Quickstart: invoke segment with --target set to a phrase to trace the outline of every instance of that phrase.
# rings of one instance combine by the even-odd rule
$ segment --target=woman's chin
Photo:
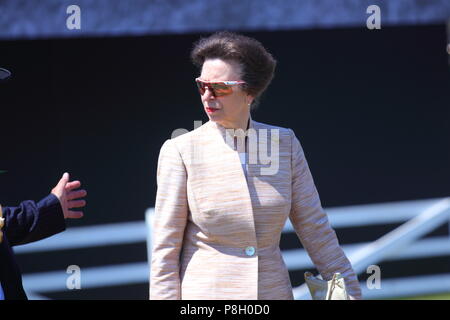
[[[206,112],[207,115],[211,121],[217,122],[221,118],[220,115],[219,115],[216,113],[210,113]]]

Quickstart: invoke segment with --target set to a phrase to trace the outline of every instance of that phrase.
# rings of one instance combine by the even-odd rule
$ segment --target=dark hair
[[[252,108],[256,107],[260,97],[273,79],[276,64],[276,60],[272,56],[263,46],[260,42],[255,39],[231,32],[223,31],[213,34],[196,42],[191,52],[191,58],[193,62],[197,67],[201,68],[206,59],[212,59],[217,58],[237,62],[242,68],[242,80],[247,83],[243,86],[243,90],[255,98],[252,104]]]

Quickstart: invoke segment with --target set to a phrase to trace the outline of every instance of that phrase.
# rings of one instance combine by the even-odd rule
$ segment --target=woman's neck
[[[241,121],[235,122],[217,123],[219,124],[226,129],[241,129],[245,131],[248,129],[250,120],[250,116],[249,114],[246,118]]]

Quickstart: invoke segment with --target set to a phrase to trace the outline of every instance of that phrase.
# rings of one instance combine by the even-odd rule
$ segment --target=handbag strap
[[[327,295],[326,300],[330,300],[333,293],[334,289],[337,284],[337,280],[338,274],[336,273],[334,273],[331,284],[330,288],[327,292]]]

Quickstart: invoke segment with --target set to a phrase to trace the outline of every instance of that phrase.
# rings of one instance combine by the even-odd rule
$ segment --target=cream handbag
[[[328,281],[317,278],[313,274],[309,272],[305,272],[304,276],[307,285],[311,294],[313,300],[350,300],[350,299],[347,293],[344,279],[340,273],[335,273],[332,279]]]

